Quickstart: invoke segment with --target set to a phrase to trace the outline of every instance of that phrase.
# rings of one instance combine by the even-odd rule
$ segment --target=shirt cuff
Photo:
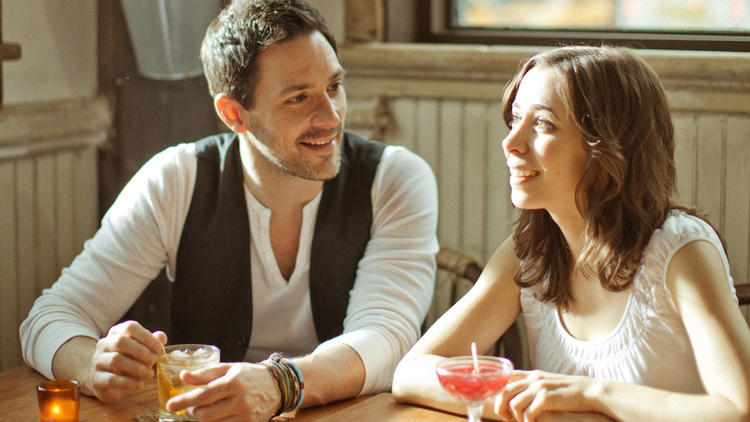
[[[43,339],[43,345],[37,350],[43,351],[36,356],[37,361],[35,366],[43,375],[49,379],[54,379],[52,368],[53,359],[61,346],[73,337],[82,336],[97,339],[99,338],[96,333],[83,327],[77,326],[66,327],[55,326],[54,329],[50,328],[43,331],[37,338]]]
[[[348,345],[358,353],[365,367],[365,380],[359,395],[372,394],[391,390],[394,371],[399,359],[391,349],[389,341],[382,332],[371,329],[359,329],[331,339],[324,343],[335,342]]]

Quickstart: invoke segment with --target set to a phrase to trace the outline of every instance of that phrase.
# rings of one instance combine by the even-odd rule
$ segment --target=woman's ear
[[[215,109],[218,115],[228,128],[237,133],[242,133],[248,131],[248,127],[244,123],[241,113],[244,109],[238,102],[226,94],[224,93],[219,93],[214,98],[214,103]]]

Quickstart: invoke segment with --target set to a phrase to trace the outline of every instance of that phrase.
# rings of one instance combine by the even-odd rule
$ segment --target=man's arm
[[[420,157],[401,147],[386,147],[377,171],[372,189],[373,217],[372,234],[363,257],[360,261],[354,286],[351,293],[342,335],[328,341],[346,344],[356,351],[364,364],[366,376],[361,394],[368,394],[389,390],[396,365],[419,338],[421,326],[432,299],[436,269],[435,254],[439,251],[436,234],[437,218],[437,185],[430,166]]]
[[[79,336],[71,338],[58,349],[52,363],[53,375],[58,379],[75,379],[80,381],[84,394],[96,397],[105,402],[118,400],[129,390],[141,389],[143,380],[153,378],[153,366],[167,339],[163,332],[151,333],[133,320],[113,326],[106,337],[99,340],[88,337]]]
[[[105,334],[121,318],[147,285],[176,253],[180,233],[191,197],[195,170],[195,159],[188,146],[179,146],[158,154],[138,172],[123,190],[102,221],[102,225],[93,238],[85,242],[84,249],[62,273],[58,280],[37,299],[19,330],[23,355],[25,362],[49,378],[60,377],[80,379],[85,373],[80,365],[90,365],[96,348],[89,347]],[[95,393],[89,386],[84,385],[84,393]]]
[[[349,346],[342,343],[324,343],[309,355],[293,360],[298,366],[304,375],[305,383],[305,394],[303,406],[307,407],[319,405],[356,396],[361,390],[365,380],[365,367],[358,353]]]
[[[245,363],[219,364],[212,368],[183,373],[182,378],[185,382],[193,384],[208,384],[205,388],[196,389],[173,398],[166,404],[169,411],[187,409],[187,413],[203,421],[214,421],[228,419],[234,416],[240,416],[245,420],[269,420],[281,406],[281,394],[276,382],[264,365]],[[308,407],[353,397],[361,390],[365,377],[364,365],[356,352],[347,345],[339,343],[325,343],[309,355],[293,359],[303,374],[305,388],[303,406]]]

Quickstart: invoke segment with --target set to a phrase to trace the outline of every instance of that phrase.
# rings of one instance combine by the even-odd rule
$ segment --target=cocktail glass
[[[466,403],[469,422],[481,422],[481,417],[484,401],[501,393],[508,381],[514,368],[511,361],[505,358],[488,356],[477,356],[478,372],[472,356],[459,356],[457,357],[447,358],[439,362],[436,367],[436,373],[441,386],[448,392],[455,397]]]
[[[178,344],[165,347],[165,351],[157,360],[157,383],[159,399],[159,422],[186,421],[192,421],[183,410],[176,412],[168,412],[166,408],[166,402],[173,397],[199,387],[199,385],[194,385],[183,382],[179,376],[182,370],[190,371],[212,366],[220,362],[220,352],[218,348],[212,345],[194,344]]]

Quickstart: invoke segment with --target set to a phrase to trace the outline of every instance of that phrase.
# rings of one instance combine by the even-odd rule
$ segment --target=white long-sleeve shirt
[[[124,314],[166,264],[169,276],[173,279],[180,236],[191,202],[197,166],[193,143],[168,148],[148,161],[128,183],[104,217],[100,228],[69,267],[64,268],[58,280],[37,299],[20,329],[22,351],[25,362],[52,379],[52,359],[61,345],[74,336],[102,337]],[[421,324],[432,297],[435,267],[437,210],[437,187],[431,169],[421,158],[401,147],[388,146],[384,150],[371,190],[373,217],[370,240],[359,263],[345,318],[343,334],[328,341],[346,343],[359,354],[365,366],[366,376],[361,395],[389,389],[395,365],[419,337]],[[291,354],[310,353],[318,346],[309,298],[309,256],[320,195],[305,206],[298,253],[294,271],[288,282],[281,275],[272,252],[268,228],[271,212],[245,190],[251,230],[251,271],[253,294],[253,328],[246,359],[252,361],[263,359],[272,351],[284,351]]]

